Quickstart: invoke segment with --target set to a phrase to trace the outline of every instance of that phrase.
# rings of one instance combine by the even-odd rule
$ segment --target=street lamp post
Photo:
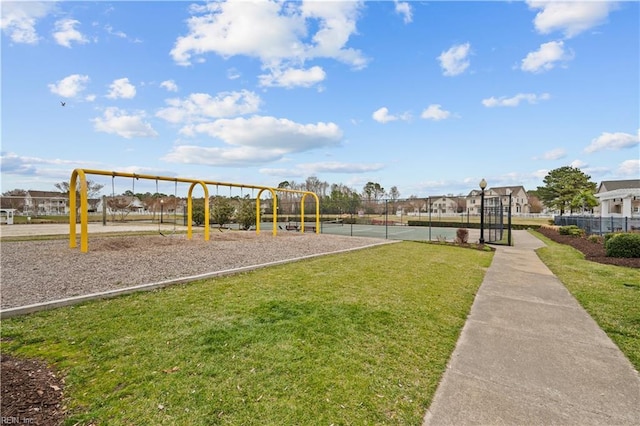
[[[162,199],[160,200],[161,206],[161,216],[160,223],[163,223],[163,208],[164,200]]]
[[[512,217],[511,219],[512,213],[512,193],[511,189],[507,189],[508,197],[509,197],[508,218],[508,245],[511,246],[512,244]]]
[[[485,179],[484,178],[480,181],[479,185],[481,189],[481,201],[480,228],[480,235],[479,244],[483,244],[485,243],[484,236],[484,203],[485,189],[487,185],[487,183]]]

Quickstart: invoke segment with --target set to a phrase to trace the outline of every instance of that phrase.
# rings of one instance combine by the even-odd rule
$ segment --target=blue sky
[[[568,165],[580,168],[595,181],[640,178],[640,10],[638,2],[444,2],[356,2],[245,2],[127,2],[123,1],[11,2],[1,1],[2,51],[2,191],[21,189],[55,190],[54,184],[68,179],[73,168],[88,168],[273,186],[285,180],[302,182],[311,175],[330,183],[341,183],[359,191],[370,180],[388,189],[396,185],[402,197],[469,193],[483,177],[493,186],[518,185],[535,190],[549,170]],[[130,182],[116,179],[116,193],[130,188]],[[155,183],[140,183],[137,190],[154,192]],[[111,193],[111,179],[93,178],[107,186],[104,191]]]

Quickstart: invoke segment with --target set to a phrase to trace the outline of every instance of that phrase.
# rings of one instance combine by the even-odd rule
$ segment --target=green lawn
[[[566,287],[599,325],[618,346],[636,368],[640,372],[640,269],[621,267],[602,264],[585,260],[582,253],[568,246],[556,243],[538,233],[533,233],[546,243],[547,247],[538,250],[539,257],[563,283]]]
[[[193,424],[276,425],[385,424],[420,425],[492,257],[492,253],[449,246],[410,242],[404,242],[343,254],[333,255],[226,277],[116,298],[2,321],[2,352],[45,359],[66,376],[67,405],[72,413],[67,424],[127,425],[132,424]]]

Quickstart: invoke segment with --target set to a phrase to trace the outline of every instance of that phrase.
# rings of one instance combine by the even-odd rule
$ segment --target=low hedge
[[[561,226],[558,230],[559,234],[563,235],[576,236],[582,236],[586,233],[585,232],[584,230],[575,225],[570,225],[566,226]]]
[[[437,221],[409,220],[408,223],[409,226],[421,226],[428,227],[428,226],[440,228],[457,228],[480,229],[480,223],[469,223]],[[528,224],[512,224],[512,230],[526,230],[530,229],[537,230],[542,225]],[[506,230],[508,225],[506,222],[503,225]],[[485,224],[485,230],[486,228],[488,224]]]
[[[607,257],[634,258],[640,258],[640,234],[634,233],[620,233],[618,234],[608,234],[605,238],[605,249]]]

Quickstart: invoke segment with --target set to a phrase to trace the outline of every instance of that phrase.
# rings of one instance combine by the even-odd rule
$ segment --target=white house
[[[633,180],[602,181],[595,196],[600,202],[600,217],[617,217],[640,218],[640,178]]]
[[[493,187],[485,190],[485,206],[496,206],[501,200],[505,213],[508,212],[509,204],[509,194],[511,194],[511,210],[512,214],[530,213],[530,207],[526,190],[523,186],[506,186],[504,187]],[[471,214],[480,214],[481,200],[481,190],[473,189],[466,198],[466,203],[467,211]]]
[[[432,214],[454,215],[460,213],[464,212],[465,199],[464,197],[448,196],[443,196],[435,198],[430,198],[429,201],[430,207],[429,207]]]
[[[523,213],[527,214],[530,213],[530,205],[529,205],[527,192],[523,186],[508,186],[504,187],[494,187],[489,190],[492,196],[500,197],[505,212],[507,212],[509,207],[509,195],[511,195],[511,208],[512,214],[518,214]]]

